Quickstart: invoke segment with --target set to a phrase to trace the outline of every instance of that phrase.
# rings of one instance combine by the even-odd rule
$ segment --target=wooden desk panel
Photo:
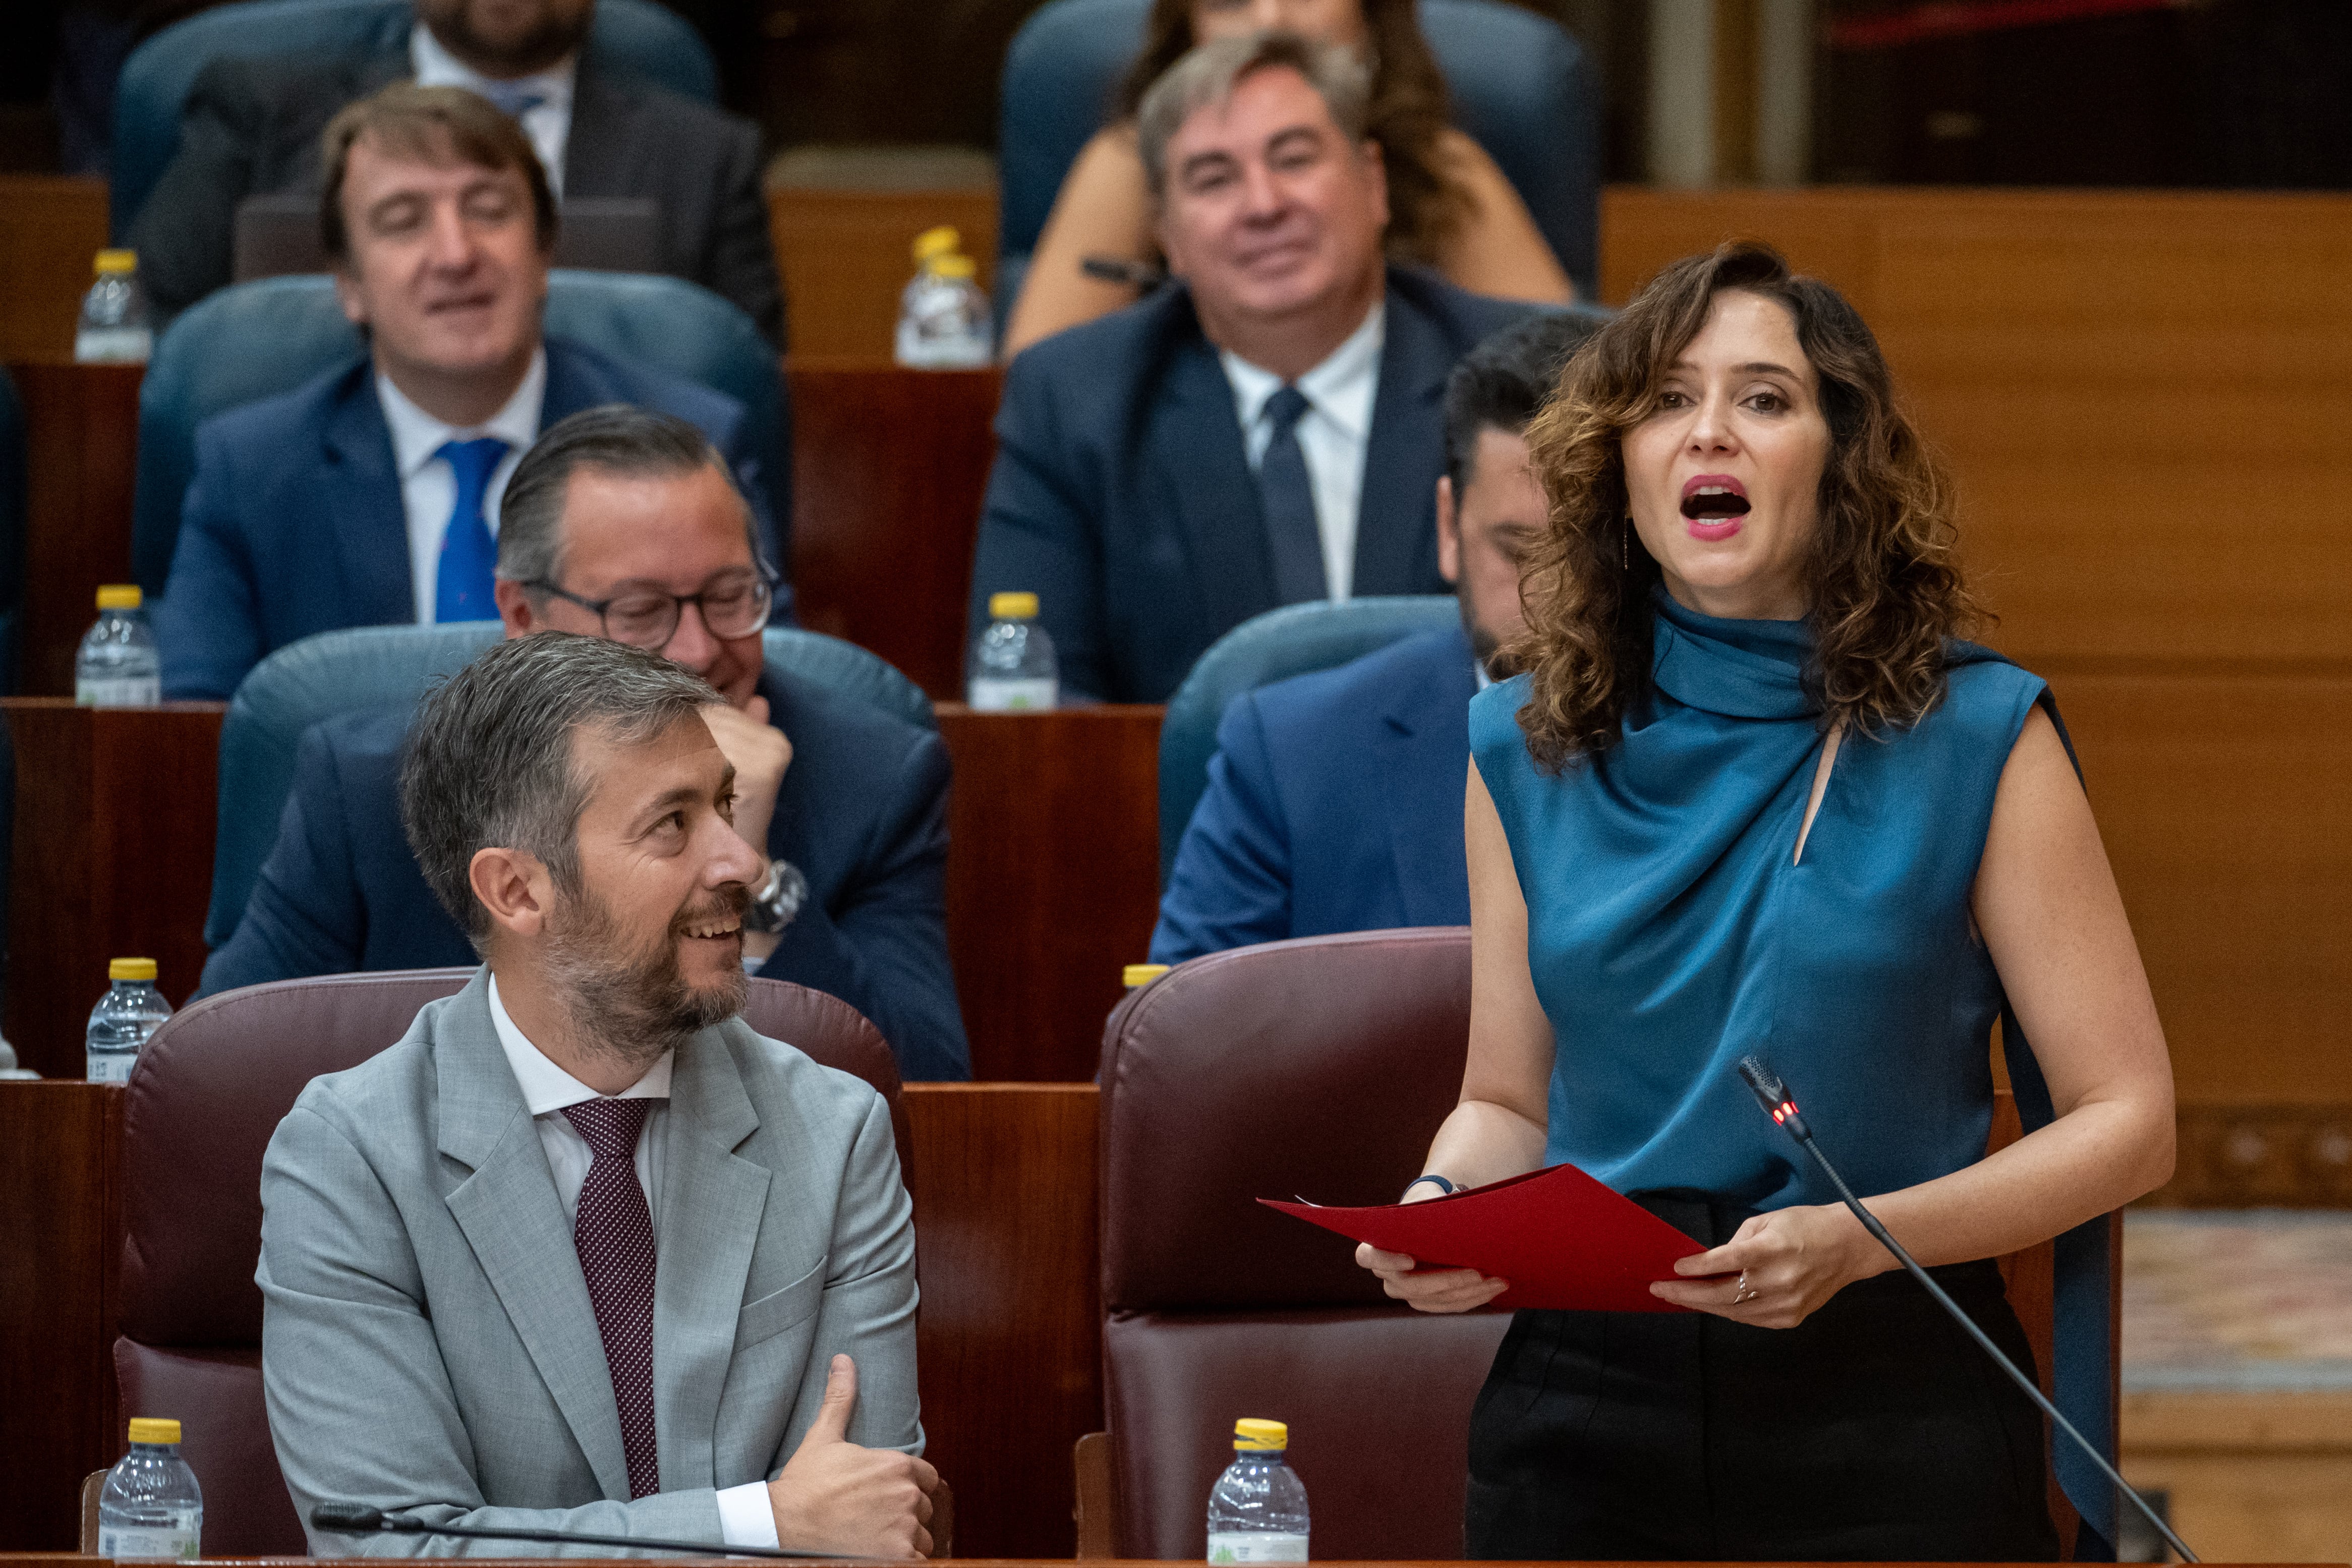
[[[70,355],[81,300],[93,281],[93,256],[108,244],[108,191],[103,180],[27,174],[0,175],[0,361]]]
[[[977,262],[981,287],[991,288],[997,245],[996,193],[992,186],[932,190],[836,189],[785,186],[768,191],[772,236],[786,295],[790,348],[795,355],[866,357],[887,361],[892,354],[901,291],[914,274],[911,244],[918,235],[935,225],[951,225],[960,231],[964,251]]]
[[[940,701],[961,697],[968,595],[981,503],[994,450],[992,430],[1002,380],[997,371],[929,371],[901,369],[885,361],[812,361],[796,356],[787,361],[794,418],[793,582],[799,620],[812,630],[847,639],[883,656]]]
[[[9,369],[24,402],[27,444],[27,516],[25,626],[20,664],[22,690],[33,695],[69,695],[73,689],[73,658],[79,641],[96,617],[94,590],[102,583],[131,581],[131,528],[139,398],[143,365],[84,365],[51,359],[12,362]]]
[[[107,961],[132,954],[157,959],[161,988],[177,1007],[196,987],[205,956],[202,925],[210,886],[215,830],[217,741],[225,704],[175,704],[154,709],[86,709],[63,698],[0,699],[16,754],[18,775],[5,1031],[26,1066],[48,1077],[80,1078],[84,1070],[83,1039],[89,1009],[107,987]]]
[[[954,762],[948,894],[950,944],[978,1080],[1090,1081],[1097,1070],[1104,1019],[1121,996],[1120,968],[1145,957],[1158,902],[1157,771],[1160,706],[1106,706],[1028,715],[974,714],[958,703],[940,706],[940,725]]]

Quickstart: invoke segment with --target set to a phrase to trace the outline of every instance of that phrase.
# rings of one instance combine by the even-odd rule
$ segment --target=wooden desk
[[[919,233],[943,224],[958,228],[965,252],[976,261],[981,287],[991,289],[997,245],[996,193],[992,186],[939,189],[823,188],[793,185],[772,187],[768,193],[772,236],[786,296],[790,348],[796,354],[888,359],[892,352],[901,290],[913,275],[912,242]]]
[[[103,180],[31,174],[0,174],[0,360],[70,355],[81,299],[93,282],[93,256],[108,244],[108,193]]]
[[[107,985],[107,959],[126,955],[154,957],[163,992],[176,1007],[194,990],[205,955],[201,930],[211,882],[216,810],[217,741],[225,704],[176,704],[147,710],[79,708],[64,697],[0,699],[0,711],[11,727],[18,771],[5,1030],[25,1065],[48,1077],[80,1078],[88,1013]]]
[[[948,894],[950,942],[976,1077],[982,1080],[1091,1080],[1097,1068],[1104,1018],[1122,995],[1120,968],[1145,958],[1158,901],[1157,767],[1160,706],[1105,706],[1029,715],[974,714],[958,703],[939,708],[940,725],[954,762]]]
[[[995,448],[991,428],[1002,382],[998,371],[912,371],[881,361],[808,360],[796,355],[786,361],[794,418],[793,580],[799,620],[812,630],[847,639],[883,656],[940,701],[961,696],[967,602],[981,501]]]
[[[143,365],[81,365],[54,357],[15,360],[8,367],[23,400],[26,425],[27,465],[25,619],[20,663],[21,688],[30,694],[69,695],[73,688],[73,657],[80,638],[96,617],[93,596],[100,584],[131,581],[131,528],[139,398]]]

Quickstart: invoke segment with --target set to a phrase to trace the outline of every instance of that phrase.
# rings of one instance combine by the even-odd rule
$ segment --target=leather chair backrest
[[[249,988],[201,1000],[170,1019],[142,1052],[126,1092],[122,1153],[124,1240],[115,1361],[124,1415],[163,1415],[184,1421],[183,1452],[195,1470],[205,1499],[204,1550],[207,1556],[304,1555],[307,1549],[270,1445],[259,1370],[262,1301],[254,1281],[260,1235],[259,1171],[269,1137],[312,1077],[353,1067],[398,1041],[424,1004],[460,990],[474,971],[457,968],[318,977]],[[880,1033],[853,1008],[833,997],[779,980],[752,978],[744,1017],[755,1030],[869,1082],[889,1102],[902,1169],[908,1172],[908,1140],[895,1062]]]
[[[276,836],[293,779],[299,740],[310,726],[339,714],[373,707],[413,708],[430,682],[457,671],[502,634],[497,622],[437,626],[369,627],[320,634],[278,650],[249,674],[235,694],[221,734],[215,864],[205,934],[208,946],[217,948],[233,935]],[[841,640],[794,628],[770,627],[763,635],[767,667],[865,702],[919,727],[937,727],[929,700],[913,683],[877,655]]]
[[[132,546],[133,576],[151,598],[163,593],[180,526],[183,497],[193,474],[194,430],[212,414],[286,392],[363,352],[359,335],[342,315],[327,276],[292,276],[261,279],[220,289],[184,312],[161,335],[142,386]],[[692,282],[664,276],[555,269],[551,276],[544,330],[621,360],[647,364],[721,392],[744,404],[755,439],[755,458],[781,520],[790,503],[790,410],[778,357],[740,308]],[[771,538],[770,551],[780,552],[786,540]]]
[[[12,377],[0,366],[0,695],[15,695],[27,570],[26,524],[27,495],[26,432],[22,404]]]
[[[1429,1140],[1457,1098],[1466,1051],[1470,974],[1466,929],[1393,930],[1276,943],[1196,958],[1126,998],[1108,1021],[1102,1066],[1100,1211],[1106,1406],[1115,1454],[1118,1557],[1202,1559],[1205,1498],[1231,1455],[1232,1421],[1244,1416],[1285,1419],[1313,1507],[1318,1559],[1459,1557],[1469,1408],[1507,1322],[1501,1315],[1417,1316],[1387,1300],[1345,1243],[1256,1204],[1265,1196],[1348,1205],[1392,1201],[1419,1169]]]
[[[198,74],[215,58],[298,54],[310,57],[367,54],[401,46],[415,16],[410,0],[246,0],[207,10],[161,30],[130,54],[116,87],[110,178],[110,225],[118,239],[124,235],[177,149],[183,106]],[[704,41],[682,17],[652,0],[600,0],[586,50],[593,68],[635,75],[671,91],[710,104],[717,101],[716,66]]]
[[[1539,229],[1584,298],[1596,293],[1601,92],[1595,67],[1579,42],[1553,21],[1501,0],[1419,0],[1420,24],[1449,86],[1455,122],[1490,154],[1524,200]],[[1014,294],[1064,178],[1078,152],[1108,120],[1118,84],[1139,47],[1149,0],[1051,0],[1025,21],[1008,50],[1002,78],[999,152],[1001,174],[998,295],[1005,302]]]
[[[1460,623],[1458,601],[1450,595],[1366,597],[1338,603],[1320,601],[1287,606],[1251,618],[1223,635],[1203,653],[1167,706],[1160,732],[1159,783],[1161,882],[1165,883],[1190,818],[1206,787],[1208,765],[1216,749],[1216,730],[1230,702],[1242,694],[1279,680],[1345,664],[1408,636]]]

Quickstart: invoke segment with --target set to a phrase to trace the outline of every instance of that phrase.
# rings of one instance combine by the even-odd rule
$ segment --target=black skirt
[[[1794,1330],[1757,1329],[1704,1313],[1616,1313],[1523,1311],[1517,1315],[1474,1408],[1465,1540],[1469,1558],[1516,1560],[2048,1561],[2059,1555],[2046,1501],[2043,1417],[1906,1273],[1896,1271],[1851,1284]],[[2005,1297],[1997,1264],[1987,1260],[1930,1270],[1938,1282],[2029,1375],[2032,1352]],[[1708,1246],[1727,1241],[1749,1213],[1696,1194],[1637,1194],[1641,1204]]]

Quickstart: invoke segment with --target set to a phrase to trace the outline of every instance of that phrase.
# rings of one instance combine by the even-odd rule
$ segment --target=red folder
[[[1259,1199],[1267,1206],[1381,1249],[1411,1255],[1423,1270],[1468,1267],[1511,1284],[1493,1304],[1498,1311],[1526,1308],[1634,1312],[1686,1311],[1649,1293],[1649,1282],[1676,1278],[1674,1262],[1707,1249],[1576,1167],[1564,1164],[1423,1202],[1357,1207]]]

